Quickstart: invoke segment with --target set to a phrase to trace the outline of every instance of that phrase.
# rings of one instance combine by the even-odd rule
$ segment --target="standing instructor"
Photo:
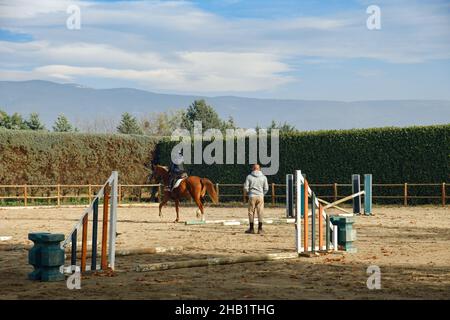
[[[255,210],[258,215],[258,234],[264,234],[262,227],[263,222],[264,200],[264,196],[268,191],[269,188],[268,183],[266,176],[262,173],[259,164],[254,164],[252,167],[252,172],[248,175],[244,184],[244,189],[247,193],[249,198],[248,211],[249,218],[249,222],[250,228],[244,233],[254,234],[254,222]]]

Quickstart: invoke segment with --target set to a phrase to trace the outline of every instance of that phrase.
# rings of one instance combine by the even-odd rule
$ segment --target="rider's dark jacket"
[[[180,157],[174,161],[171,161],[170,168],[170,172],[173,176],[177,176],[180,175],[185,172],[184,167],[184,159],[182,156],[178,156]]]

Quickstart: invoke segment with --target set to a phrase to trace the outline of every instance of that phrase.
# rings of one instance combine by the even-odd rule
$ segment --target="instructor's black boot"
[[[264,234],[264,232],[262,228],[262,224],[264,223],[260,222],[258,224],[258,234]]]
[[[244,232],[248,234],[252,234],[256,233],[254,231],[254,223],[250,223],[249,229]]]

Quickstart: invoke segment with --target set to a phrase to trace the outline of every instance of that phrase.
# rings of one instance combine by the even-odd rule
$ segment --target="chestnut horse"
[[[192,198],[197,205],[201,213],[201,219],[204,220],[204,208],[203,204],[206,193],[208,193],[213,202],[217,204],[218,202],[218,196],[213,183],[209,179],[196,176],[190,176],[182,180],[179,186],[171,192],[169,189],[169,173],[168,168],[160,165],[152,165],[152,174],[150,179],[158,178],[162,180],[164,185],[164,195],[162,200],[159,205],[159,216],[162,217],[162,208],[169,200],[173,200],[175,202],[176,214],[176,219],[174,222],[179,222],[179,205],[180,199],[187,198],[187,199]],[[199,213],[197,209],[197,217],[199,217]]]

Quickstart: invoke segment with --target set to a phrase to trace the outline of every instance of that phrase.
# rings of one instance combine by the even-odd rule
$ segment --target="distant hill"
[[[267,126],[273,119],[279,122],[287,122],[300,130],[337,129],[442,124],[450,122],[450,101],[432,100],[390,100],[345,102],[337,101],[262,99],[229,96],[209,97],[163,94],[129,88],[95,89],[73,84],[62,84],[39,80],[30,81],[0,81],[0,107],[9,113],[16,112],[26,115],[32,112],[38,112],[49,128],[59,114],[63,113],[71,120],[89,119],[99,115],[119,119],[121,114],[126,111],[137,115],[151,112],[185,108],[196,99],[203,98],[216,109],[220,116],[225,119],[232,116],[238,126],[244,127]]]

